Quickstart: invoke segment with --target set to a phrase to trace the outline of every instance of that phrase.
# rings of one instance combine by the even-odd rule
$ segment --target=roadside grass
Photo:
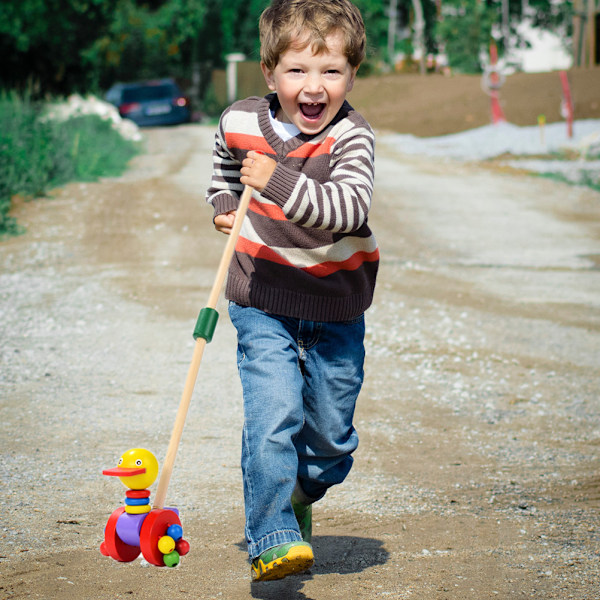
[[[540,171],[535,174],[540,177],[549,179],[572,185],[587,187],[595,191],[600,191],[600,173],[585,168],[586,161],[596,161],[600,159],[600,152],[597,150],[583,153],[570,150],[560,150],[548,154],[545,158],[556,161],[561,161],[568,164],[574,165],[572,173],[568,175],[564,173],[550,170],[548,171]]]
[[[0,236],[22,233],[22,228],[10,214],[12,199],[17,194],[29,200],[42,196],[51,188],[73,181],[94,181],[101,177],[118,176],[124,172],[130,159],[141,151],[139,144],[124,138],[112,127],[110,122],[95,114],[77,116],[62,120],[48,119],[45,115],[47,104],[34,102],[11,92],[5,92],[0,95]]]
[[[572,185],[587,187],[595,191],[600,192],[600,175],[593,175],[588,172],[580,172],[577,179],[570,178],[561,173],[551,172],[541,172],[537,174],[540,177],[549,179]]]
[[[549,158],[556,160],[570,161],[585,160],[596,160],[600,159],[600,149],[596,148],[590,150],[578,151],[565,149],[556,151],[549,153]]]
[[[549,152],[545,154],[529,154],[523,155],[504,153],[484,161],[499,171],[504,170],[510,171],[516,169],[535,177],[543,178],[575,186],[582,186],[600,192],[600,171],[597,167],[597,163],[600,159],[600,151],[597,147],[584,151],[579,151],[566,149]],[[534,167],[530,166],[531,161],[538,164]]]

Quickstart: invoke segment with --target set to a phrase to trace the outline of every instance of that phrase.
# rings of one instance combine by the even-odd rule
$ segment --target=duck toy
[[[103,475],[118,477],[127,489],[125,497],[125,505],[116,509],[109,518],[104,531],[104,540],[100,546],[100,553],[121,562],[130,562],[136,559],[141,553],[147,562],[156,566],[176,567],[182,557],[189,551],[190,545],[183,537],[183,531],[179,517],[179,511],[175,508],[150,508],[150,487],[156,479],[159,471],[158,461],[151,451],[141,448],[134,448],[127,451],[120,457],[117,467],[103,470]]]

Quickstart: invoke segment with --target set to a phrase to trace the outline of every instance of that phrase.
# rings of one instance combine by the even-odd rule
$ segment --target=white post
[[[226,75],[227,83],[227,99],[229,104],[233,103],[237,98],[237,63],[245,60],[245,55],[241,53],[232,53],[225,56],[227,63]]]

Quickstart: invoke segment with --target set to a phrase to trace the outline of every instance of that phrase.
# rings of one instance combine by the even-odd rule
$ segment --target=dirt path
[[[310,574],[251,586],[244,549],[239,444],[241,424],[240,392],[234,360],[235,337],[223,304],[215,338],[206,351],[166,502],[179,508],[191,552],[177,569],[157,569],[140,562],[118,564],[97,551],[108,515],[123,501],[123,486],[101,474],[127,447],[146,446],[163,458],[194,346],[191,335],[198,311],[206,301],[225,238],[215,235],[202,196],[209,177],[212,129],[194,126],[147,132],[149,150],[122,179],[92,184],[75,184],[56,191],[52,198],[16,207],[16,215],[29,233],[0,244],[0,365],[2,441],[0,460],[0,598],[90,599],[158,598],[327,600],[350,599],[598,599],[600,545],[599,408],[600,306],[600,194],[543,180],[494,173],[472,165],[437,163],[394,155],[379,147],[376,196],[371,222],[380,242],[383,260],[375,304],[368,313],[368,374],[356,417],[361,443],[350,478],[315,508],[315,564]]]

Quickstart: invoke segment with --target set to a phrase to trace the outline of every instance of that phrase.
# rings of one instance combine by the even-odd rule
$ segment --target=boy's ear
[[[268,69],[264,62],[261,62],[260,64],[262,72],[268,87],[272,92],[276,90],[275,86],[275,82],[272,70]]]
[[[351,91],[353,87],[358,69],[360,67],[356,66],[358,67],[353,67],[351,72],[351,76],[348,82],[347,89],[347,93]]]

